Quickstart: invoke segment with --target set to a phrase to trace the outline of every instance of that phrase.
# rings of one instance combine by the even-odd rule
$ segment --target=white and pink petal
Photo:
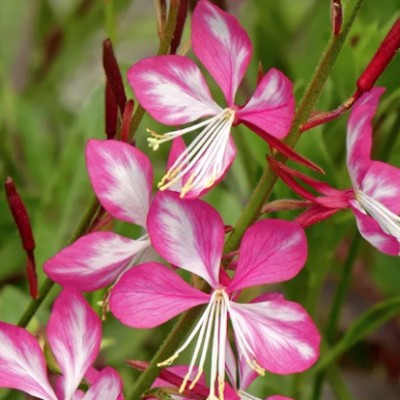
[[[240,356],[247,357],[255,362],[264,369],[277,374],[285,374],[301,372],[311,367],[316,361],[319,354],[320,336],[314,324],[308,314],[299,304],[283,300],[275,300],[248,304],[240,304],[232,302],[229,305],[229,312]]]
[[[63,384],[63,391],[65,400],[71,398],[79,385],[88,368],[92,365],[98,354],[101,340],[101,322],[99,318],[89,305],[81,294],[75,291],[68,290],[64,290],[55,301],[52,312],[47,327],[47,338],[55,358],[62,371],[64,379]]]
[[[134,262],[135,257],[140,257],[150,246],[150,242],[148,239],[136,240],[132,240],[110,232],[96,232],[83,236],[75,242],[62,250],[44,264],[44,269],[47,275],[53,280],[64,287],[69,287],[81,291],[92,291],[107,286],[113,282],[127,267]]]
[[[166,55],[147,58],[140,61],[132,66],[128,72],[128,80],[139,102],[154,119],[167,125],[179,125],[192,122],[202,117],[218,114],[221,110],[212,98],[206,82],[198,67],[193,61],[186,57],[175,55]]]
[[[361,97],[354,106],[349,119],[347,130],[347,165],[352,182],[355,189],[359,188],[360,184],[366,173],[370,165],[371,158],[372,136],[372,120],[378,106],[379,99],[385,89],[377,87],[372,89]]]
[[[183,190],[181,190],[181,197],[188,199],[197,198],[205,194],[223,180],[234,160],[236,155],[236,147],[230,135],[230,126],[227,132],[221,133],[221,137],[225,135],[225,140],[222,139],[218,145],[207,149],[201,159],[192,166],[183,177],[182,182]]]
[[[382,227],[379,224],[375,219],[368,215],[355,204],[352,206],[352,210],[355,216],[358,228],[362,236],[373,246],[383,253],[395,256],[400,256],[400,238],[397,238],[383,231]]]
[[[383,204],[386,207],[392,212],[396,214],[400,214],[400,169],[389,164],[378,161],[372,161],[362,181],[360,189],[367,195]]]
[[[86,160],[89,176],[94,190],[102,206],[115,218],[145,227],[151,198],[153,175],[152,165],[146,155],[129,144],[113,140],[97,140],[91,139],[86,146]]]
[[[219,268],[224,242],[224,227],[223,222],[217,211],[205,202],[198,200],[188,200],[180,199],[177,193],[165,191],[157,194],[152,204],[148,220],[148,229],[151,241],[153,246],[159,254],[172,264],[196,274],[203,278],[213,287],[218,286]]]
[[[220,87],[225,96],[229,107],[233,106],[235,95],[239,85],[245,73],[250,61],[252,50],[252,46],[248,36],[235,17],[217,7],[210,2],[205,0],[201,0],[197,4],[192,17],[192,33],[191,38],[194,52],[215,80]]]
[[[211,296],[194,288],[188,284],[178,275],[172,270],[161,264],[153,262],[142,264],[124,274],[114,287],[111,293],[110,300],[110,309],[114,316],[120,320],[123,324],[137,328],[152,328],[161,324],[181,313],[195,306],[207,303]]]
[[[270,69],[258,85],[254,94],[244,107],[237,112],[237,118],[239,121],[243,120],[255,125],[277,138],[282,139],[287,135],[291,127],[294,115],[295,103],[293,92],[293,85],[289,79],[282,73],[275,69]]]
[[[110,367],[106,367],[99,373],[96,379],[85,395],[81,400],[123,400],[123,393],[122,395],[123,384],[120,376],[117,371]]]
[[[235,275],[227,289],[232,292],[238,290],[248,287],[270,283],[276,283],[288,280],[296,276],[303,267],[307,257],[307,241],[304,231],[298,223],[294,222],[275,219],[267,219],[254,223],[244,234],[239,251],[239,256],[238,263]]]
[[[46,364],[42,351],[36,339],[24,329],[0,321],[0,388],[7,388],[19,390],[27,393],[33,396],[46,400],[57,400],[56,395],[51,387],[47,377]]]

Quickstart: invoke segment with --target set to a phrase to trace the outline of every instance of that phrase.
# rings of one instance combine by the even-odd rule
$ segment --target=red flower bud
[[[27,267],[26,267],[31,297],[32,296],[35,300],[38,296],[38,287],[34,255],[35,243],[28,214],[25,206],[20,196],[17,191],[12,178],[8,177],[5,182],[5,190],[8,203],[14,220],[19,232],[23,247],[27,256]]]

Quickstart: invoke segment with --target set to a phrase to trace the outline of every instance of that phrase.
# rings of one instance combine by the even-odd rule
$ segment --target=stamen
[[[204,189],[213,185],[220,173],[230,132],[235,116],[235,111],[231,109],[227,108],[217,115],[192,126],[160,135],[150,129],[146,130],[154,137],[148,138],[149,145],[153,150],[157,150],[162,143],[166,142],[190,132],[203,128],[182,154],[181,153],[171,167],[167,172],[158,185],[161,191],[168,188],[180,179],[190,172],[190,175],[181,190],[181,197],[184,197],[187,193],[195,188]]]
[[[396,238],[400,241],[400,217],[395,214],[379,201],[367,195],[360,190],[356,192],[356,198],[361,206],[371,217],[375,219],[380,226],[384,232]]]
[[[225,360],[226,333],[227,315],[227,310],[226,301],[230,299],[222,289],[215,291],[212,295],[208,304],[203,314],[190,334],[183,345],[168,359],[156,365],[161,366],[170,365],[179,355],[183,350],[187,348],[198,333],[198,337],[188,370],[179,389],[179,393],[183,394],[190,379],[191,381],[188,389],[192,390],[199,380],[204,370],[204,366],[211,340],[212,333],[211,358],[210,391],[207,399],[220,400],[224,400]],[[199,356],[198,371],[194,378],[191,379],[196,361]],[[215,392],[217,388],[218,397]]]
[[[239,325],[234,317],[233,319],[231,313],[231,321],[234,329],[238,347],[239,347],[240,351],[244,357],[246,362],[249,366],[252,369],[261,376],[265,376],[265,369],[261,367],[258,363],[255,355],[253,350],[250,346],[244,335],[243,331],[240,324]],[[229,303],[227,303],[228,311],[229,313]]]

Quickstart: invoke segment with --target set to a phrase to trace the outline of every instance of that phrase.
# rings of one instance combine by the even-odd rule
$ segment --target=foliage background
[[[72,0],[67,2],[62,0],[2,0],[0,19],[0,105],[0,177],[13,176],[31,216],[37,245],[36,254],[40,277],[42,263],[65,245],[78,223],[93,194],[85,170],[83,153],[86,140],[93,137],[104,138],[104,76],[101,66],[101,48],[103,39],[110,35],[124,76],[128,67],[141,58],[155,54],[158,42],[153,2],[142,0]],[[253,41],[254,53],[250,71],[238,96],[244,100],[255,86],[258,61],[262,62],[265,70],[273,66],[282,70],[294,81],[297,100],[303,91],[330,36],[329,1],[315,0],[245,0],[226,2],[230,10],[238,15]],[[324,326],[331,297],[355,231],[355,223],[350,213],[343,213],[308,230],[310,252],[307,266],[302,274],[283,288],[288,297],[304,303],[320,325]],[[348,350],[339,365],[344,380],[354,399],[399,399],[400,347],[400,327],[398,317],[393,319]],[[318,105],[321,110],[334,109],[353,93],[357,79],[400,12],[398,0],[365,1]],[[380,254],[363,241],[356,258],[352,284],[341,321],[341,333],[345,332],[356,316],[379,301],[400,295],[400,259]],[[222,214],[227,224],[234,224],[265,164],[266,144],[243,128],[235,128],[234,138],[239,148],[237,160],[224,182],[206,197]],[[2,192],[0,202],[0,320],[16,323],[29,300],[24,276],[25,260],[17,233]],[[156,331],[141,331],[125,328],[110,316],[104,325],[104,348],[98,365],[111,364],[121,371],[128,387],[137,375],[125,365],[125,358],[149,360],[171,326],[167,324]],[[326,170],[326,178],[332,185],[343,188],[350,186],[344,161],[347,115],[338,120],[306,132],[296,149],[321,165]],[[388,68],[378,83],[387,87],[376,121],[374,156],[400,166],[400,121],[399,56]],[[304,399],[309,397],[312,371],[298,382],[297,378],[269,376],[257,381],[254,392],[260,396],[276,392],[289,394],[291,385],[295,385]],[[137,145],[151,157],[156,167],[156,176],[161,177],[167,153],[165,148],[152,155],[146,145],[145,127],[164,130],[146,116],[138,132]],[[50,313],[51,300],[58,292],[55,290],[30,325],[30,330],[41,332]],[[273,198],[294,198],[293,194],[282,184],[277,183]],[[137,235],[135,228],[114,224],[115,229],[126,235]],[[87,296],[98,312],[101,292]],[[22,399],[24,395],[0,391],[0,398]],[[331,391],[328,384],[322,397],[328,399]],[[293,218],[293,213],[281,213],[278,217]],[[213,92],[221,97],[214,84],[210,81]],[[131,89],[126,85],[128,97],[132,96]],[[189,34],[188,23],[185,38]]]

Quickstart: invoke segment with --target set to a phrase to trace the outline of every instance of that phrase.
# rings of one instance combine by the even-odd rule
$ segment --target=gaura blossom
[[[61,251],[45,263],[44,270],[51,279],[63,286],[68,286],[81,291],[92,291],[107,286],[117,279],[122,273],[141,261],[151,259],[153,252],[147,232],[147,216],[150,208],[152,193],[153,171],[149,159],[141,152],[129,144],[112,140],[103,141],[99,140],[89,140],[86,149],[86,160],[89,176],[94,190],[100,202],[105,209],[114,218],[134,224],[139,225],[145,232],[143,236],[136,240],[132,240],[112,232],[94,232],[83,236],[75,242]]]
[[[0,387],[20,390],[43,400],[122,400],[122,382],[117,372],[113,369],[108,367],[98,372],[93,369],[92,365],[98,355],[101,339],[101,321],[87,303],[80,293],[73,291],[63,291],[56,300],[46,330],[49,345],[62,374],[56,381],[54,389],[50,384],[47,375],[45,358],[36,338],[24,329],[0,321]],[[91,383],[89,390],[84,394],[78,387],[84,377]]]
[[[338,190],[326,184],[284,166],[278,164],[272,160],[272,164],[279,175],[295,192],[311,201],[314,205],[299,217],[298,221],[305,225],[312,224],[328,217],[339,210],[350,208],[354,214],[359,231],[364,238],[381,252],[391,255],[399,255],[400,251],[400,169],[386,163],[371,159],[372,137],[372,119],[376,111],[380,97],[384,91],[384,88],[374,88],[359,99],[355,105],[349,119],[347,133],[347,165],[353,188],[345,190]],[[304,183],[319,192],[322,196],[315,196],[297,183],[294,177],[298,178]]]
[[[159,185],[161,191],[168,188],[177,180],[184,179],[180,196],[190,198],[197,197],[222,179],[235,157],[236,149],[230,134],[232,126],[242,122],[254,127],[256,132],[266,139],[277,142],[288,134],[294,114],[294,102],[292,83],[278,70],[272,69],[261,79],[253,95],[243,107],[234,103],[236,92],[249,64],[252,52],[252,47],[249,37],[236,19],[206,0],[200,0],[197,4],[192,17],[191,43],[195,54],[219,86],[226,100],[226,107],[221,107],[213,100],[204,77],[195,63],[187,57],[176,55],[157,56],[144,59],[132,66],[128,72],[128,80],[140,103],[153,118],[166,125],[180,125],[190,123],[205,117],[205,119],[191,126],[159,135],[149,129],[153,137],[148,139],[151,147],[155,150],[163,143],[196,130],[201,130],[187,148],[168,170]]]
[[[197,338],[194,352],[181,391],[185,389],[188,380],[192,381],[189,389],[196,383],[204,369],[207,350],[211,348],[210,386],[209,399],[222,399],[224,391],[228,317],[231,322],[238,352],[256,373],[263,375],[265,370],[277,373],[284,374],[302,371],[310,367],[317,359],[320,339],[319,333],[305,310],[296,303],[271,295],[247,304],[238,303],[235,298],[242,289],[258,285],[281,282],[292,278],[300,271],[306,261],[307,245],[304,232],[298,223],[278,220],[265,220],[258,222],[248,229],[242,240],[235,276],[231,279],[220,266],[224,240],[224,226],[221,217],[211,206],[199,200],[181,200],[176,192],[159,192],[155,197],[148,219],[149,236],[156,251],[169,262],[203,278],[211,286],[211,293],[205,293],[189,285],[173,270],[157,262],[144,263],[127,272],[116,284],[110,298],[110,310],[123,323],[134,328],[152,328],[195,306],[206,305],[202,315],[182,346],[167,360],[159,365],[169,365]],[[194,377],[192,371],[197,362],[200,371]]]

